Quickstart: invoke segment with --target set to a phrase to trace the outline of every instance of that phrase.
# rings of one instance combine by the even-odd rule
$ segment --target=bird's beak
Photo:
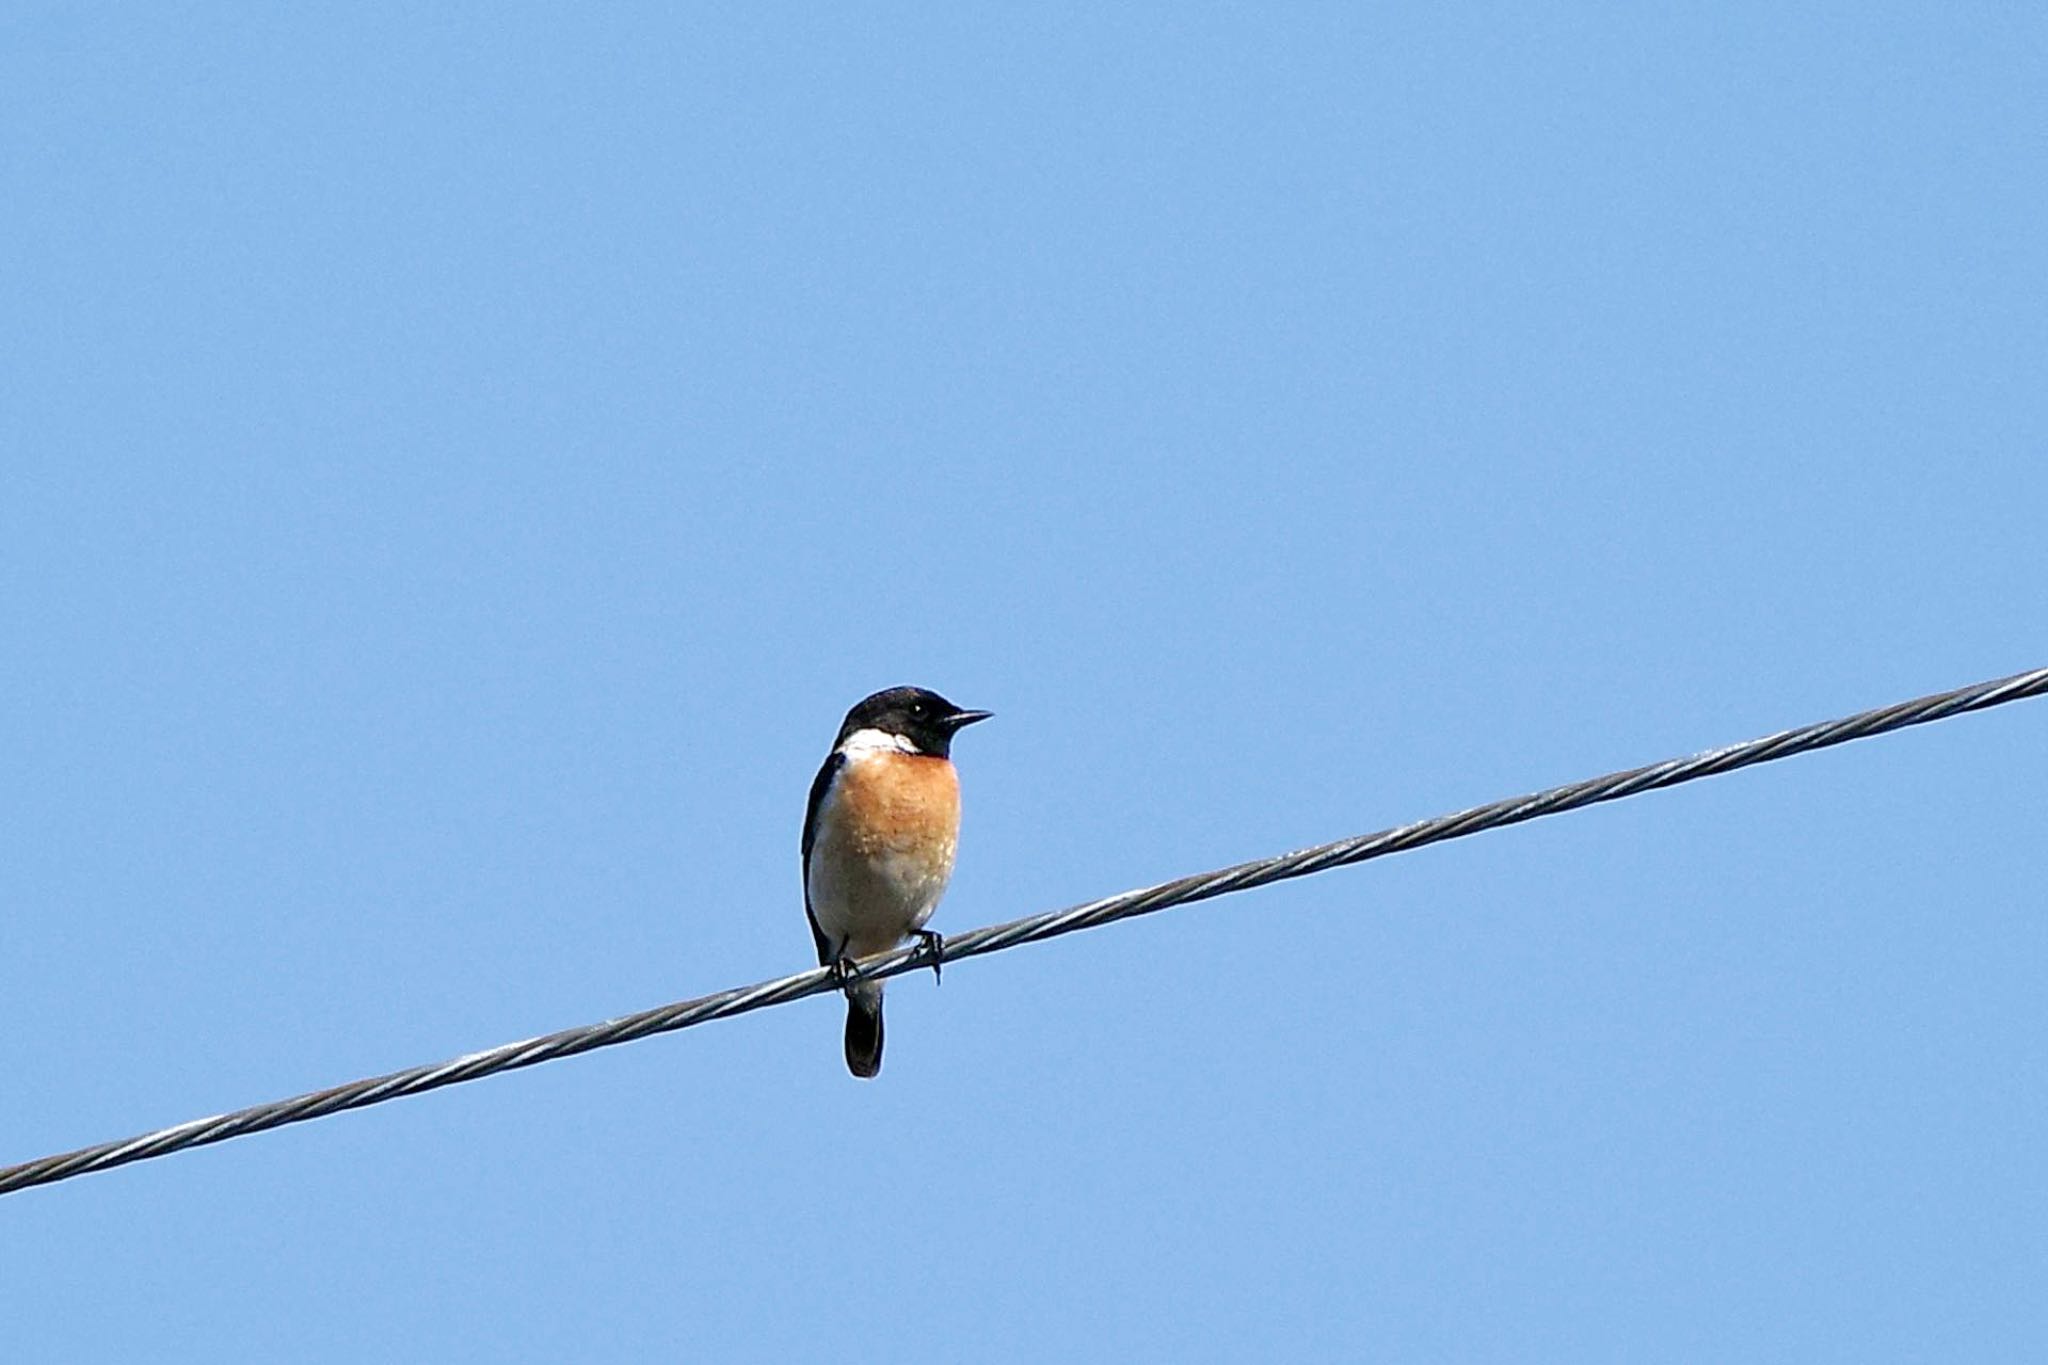
[[[967,726],[990,718],[995,713],[984,710],[964,710],[955,712],[949,717],[947,722],[949,729],[956,731]]]

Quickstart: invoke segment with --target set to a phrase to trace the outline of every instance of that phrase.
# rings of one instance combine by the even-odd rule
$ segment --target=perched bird
[[[943,895],[953,869],[959,819],[959,783],[949,756],[952,738],[960,729],[989,717],[991,712],[963,709],[923,688],[895,687],[867,696],[847,713],[832,749],[812,784],[802,838],[802,860],[806,911],[821,964],[847,974],[853,959],[893,949],[914,935],[922,940],[936,975],[942,960],[943,938],[924,928]],[[882,980],[846,984],[845,1062],[855,1077],[869,1078],[879,1073],[883,1047]]]

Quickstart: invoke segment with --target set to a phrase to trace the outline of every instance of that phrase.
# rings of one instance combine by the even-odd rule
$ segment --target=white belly
[[[807,882],[811,908],[820,928],[845,955],[857,957],[892,949],[926,924],[942,897],[952,869],[952,849],[947,847],[942,858],[916,855],[906,850],[883,848],[862,854],[827,835],[814,849]]]

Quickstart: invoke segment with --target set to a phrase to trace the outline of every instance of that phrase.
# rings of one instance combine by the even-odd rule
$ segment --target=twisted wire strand
[[[951,962],[1534,819],[2048,693],[2048,667],[1762,737],[1751,741],[1510,798],[1438,817],[1124,892],[1071,907],[965,932],[945,939],[944,959]],[[223,1141],[802,999],[838,988],[831,969],[820,968],[489,1049],[43,1158],[0,1169],[0,1195]],[[856,966],[855,979],[889,977],[930,965],[919,946],[862,958]]]

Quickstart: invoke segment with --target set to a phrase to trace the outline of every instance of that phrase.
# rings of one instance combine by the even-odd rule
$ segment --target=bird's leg
[[[921,950],[929,959],[936,982],[940,982],[944,948],[944,938],[938,932],[922,928],[915,933],[921,944]]]
[[[846,989],[851,983],[857,969],[852,958],[842,954],[833,961],[831,966],[835,983],[842,990]]]

